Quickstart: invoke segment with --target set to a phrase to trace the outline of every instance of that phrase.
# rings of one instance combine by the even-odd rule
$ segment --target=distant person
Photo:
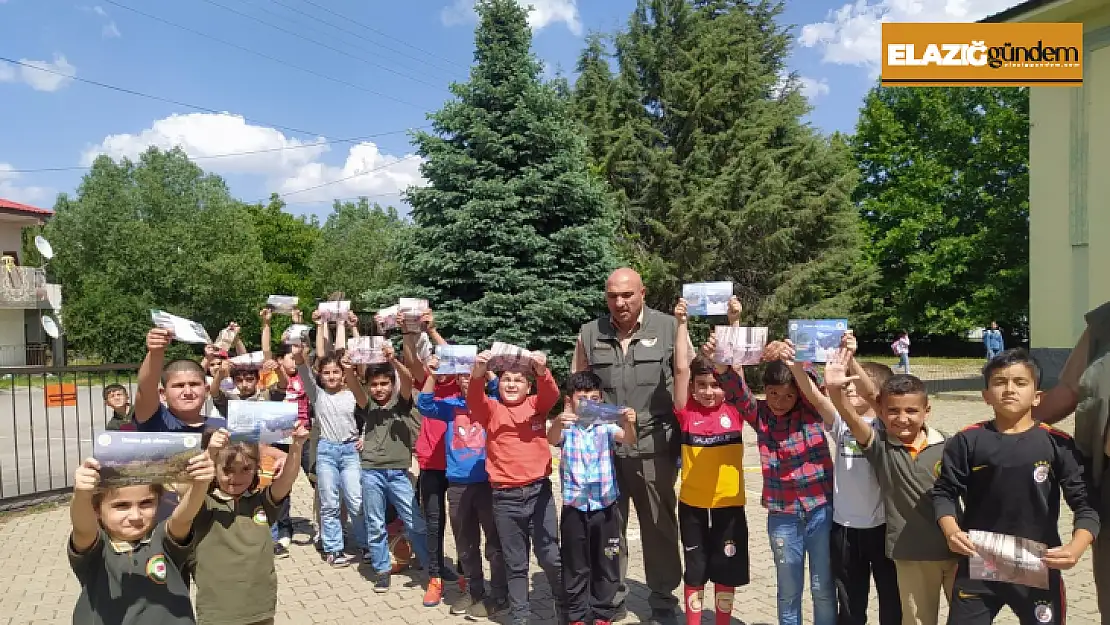
[[[891,346],[895,355],[899,357],[899,365],[902,369],[904,374],[909,375],[910,373],[909,355],[910,351],[910,339],[906,330],[901,330],[898,334],[896,339]]]
[[[986,349],[986,359],[989,363],[995,357],[1005,350],[1003,335],[996,321],[992,321],[990,327],[983,332],[983,342]]]
[[[135,429],[130,413],[131,409],[131,402],[127,388],[117,383],[106,386],[103,390],[103,399],[106,406],[112,411],[112,415],[105,425],[105,430],[116,431],[129,431]]]

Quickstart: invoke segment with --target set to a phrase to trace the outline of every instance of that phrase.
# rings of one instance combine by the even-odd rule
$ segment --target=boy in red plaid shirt
[[[768,512],[768,532],[777,571],[777,606],[780,625],[800,625],[805,559],[809,559],[814,625],[835,625],[837,618],[835,588],[831,572],[829,538],[832,521],[832,483],[833,462],[824,434],[824,426],[833,424],[837,413],[831,401],[819,391],[817,374],[808,363],[794,362],[794,346],[788,340],[771,342],[765,349],[763,359],[768,362],[762,378],[767,399],[757,401],[746,384],[740,368],[730,368],[717,376],[727,402],[736,406],[741,416],[756,431],[764,483],[761,502]],[[708,356],[714,352],[715,342],[713,336],[704,348]]]

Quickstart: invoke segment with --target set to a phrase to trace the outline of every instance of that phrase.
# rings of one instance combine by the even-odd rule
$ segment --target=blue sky
[[[473,0],[417,0],[410,2],[347,0],[0,0],[0,56],[25,65],[0,62],[0,198],[49,207],[58,191],[73,193],[95,154],[133,157],[149,145],[180,145],[204,167],[227,178],[234,195],[250,202],[283,192],[292,212],[325,214],[332,199],[365,195],[384,203],[397,202],[399,189],[421,182],[418,164],[404,130],[426,124],[425,116],[448,99],[448,82],[465,80],[472,56]],[[812,106],[810,122],[825,132],[853,130],[861,99],[877,76],[880,21],[972,21],[1015,4],[1014,0],[788,0],[783,22],[792,25],[797,39],[789,63]],[[588,31],[612,32],[624,25],[635,0],[529,0],[535,52],[550,70],[572,71]],[[80,82],[98,82],[178,102],[157,101]],[[200,112],[182,104],[195,105],[214,112]]]

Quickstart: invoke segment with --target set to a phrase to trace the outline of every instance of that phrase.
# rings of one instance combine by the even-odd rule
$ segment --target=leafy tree
[[[263,265],[260,269],[260,289],[268,295],[297,295],[303,300],[312,298],[316,292],[312,278],[311,261],[321,238],[319,223],[315,217],[295,216],[284,211],[285,204],[277,194],[273,194],[268,204],[247,205],[246,209],[251,216],[261,246]]]
[[[547,351],[557,372],[566,371],[577,327],[604,306],[601,294],[604,278],[615,264],[611,247],[614,225],[604,189],[588,172],[585,145],[579,125],[570,117],[566,100],[540,79],[540,65],[531,52],[531,34],[524,9],[512,0],[481,0],[476,7],[481,20],[476,30],[476,61],[468,82],[451,86],[456,98],[432,115],[433,131],[414,135],[419,154],[426,158],[422,173],[432,184],[407,192],[415,225],[402,257],[409,285],[420,285],[431,300],[449,337],[486,346],[499,339]]]
[[[362,294],[396,284],[401,279],[400,266],[397,260],[398,245],[403,238],[406,226],[393,207],[385,209],[363,198],[356,202],[336,202],[320,233],[310,263],[316,292],[322,294],[341,291],[350,299],[358,298]]]
[[[854,196],[867,227],[870,255],[881,274],[869,302],[869,321],[874,330],[891,331],[902,327],[924,334],[959,335],[996,319],[1004,328],[1021,331],[1026,327],[1029,296],[1028,260],[1029,122],[1028,89],[1012,88],[875,88],[868,94],[852,142],[862,180]]]
[[[842,137],[823,137],[801,121],[809,107],[792,80],[783,81],[791,33],[778,23],[782,2],[736,2],[721,0],[639,0],[626,30],[615,37],[615,57],[619,73],[609,82],[599,46],[591,41],[579,62],[584,74],[576,86],[576,109],[588,128],[592,158],[614,190],[622,218],[623,249],[645,276],[651,305],[670,309],[683,283],[716,279],[733,281],[753,321],[782,328],[789,316],[847,315],[862,298],[870,274],[860,254],[862,239],[857,215],[850,201],[856,174]],[[595,109],[607,99],[611,107],[607,117]]]
[[[150,327],[150,308],[159,308],[194,319],[214,333],[229,320],[238,320],[246,326],[255,316],[260,292],[258,274],[251,269],[262,266],[262,253],[250,214],[231,197],[223,180],[200,169],[179,149],[164,152],[152,147],[135,162],[125,159],[118,163],[105,156],[98,158],[80,185],[75,198],[60,195],[45,233],[57,252],[50,267],[65,290],[64,325],[68,339],[76,349],[116,362],[136,362],[143,356],[145,331]],[[177,355],[189,352],[189,346],[175,345]]]

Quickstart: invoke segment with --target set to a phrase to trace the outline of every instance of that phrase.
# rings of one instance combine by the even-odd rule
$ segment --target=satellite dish
[[[54,252],[51,245],[47,239],[40,235],[35,236],[35,246],[41,255],[43,257],[47,260],[51,260],[54,256]]]
[[[42,317],[41,324],[45,332],[52,338],[58,338],[60,334],[60,331],[56,323],[52,317],[47,315]]]

